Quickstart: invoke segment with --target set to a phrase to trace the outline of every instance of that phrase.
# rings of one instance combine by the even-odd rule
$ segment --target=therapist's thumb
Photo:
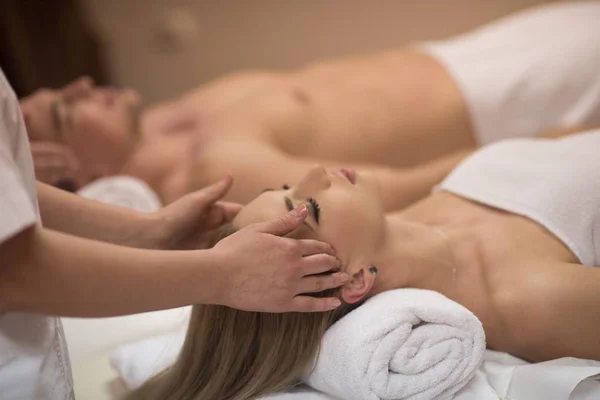
[[[302,225],[308,214],[307,205],[302,204],[291,211],[282,216],[256,225],[255,229],[260,232],[267,233],[279,236],[283,236],[293,231]]]
[[[204,205],[211,205],[225,196],[231,187],[233,182],[231,175],[227,175],[219,181],[211,185],[204,188],[197,192],[201,200]]]

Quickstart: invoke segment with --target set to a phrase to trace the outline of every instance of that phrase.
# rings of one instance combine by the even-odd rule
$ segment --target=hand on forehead
[[[252,224],[264,222],[284,216],[290,210],[279,191],[272,191],[263,193],[241,209],[233,221],[233,224],[238,230]],[[315,233],[304,224],[301,227],[287,234],[286,237],[299,238],[315,238]]]

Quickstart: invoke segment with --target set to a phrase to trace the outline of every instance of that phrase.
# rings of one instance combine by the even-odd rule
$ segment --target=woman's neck
[[[376,294],[388,290],[407,287],[434,290],[449,296],[454,288],[457,274],[460,269],[459,263],[454,253],[451,239],[440,228],[423,224],[418,222],[407,221],[395,216],[388,216],[386,242],[373,263],[378,269],[377,279],[371,293]]]

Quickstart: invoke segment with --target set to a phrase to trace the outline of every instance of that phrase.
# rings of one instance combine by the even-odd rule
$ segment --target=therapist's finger
[[[68,168],[59,166],[47,166],[43,168],[35,168],[35,175],[36,179],[44,183],[53,184],[63,179],[71,178],[72,174],[70,172]]]
[[[308,214],[307,205],[302,204],[284,215],[265,222],[257,223],[248,226],[246,229],[250,229],[259,232],[280,236],[287,235],[302,225]]]
[[[308,276],[312,275],[321,274],[333,271],[337,271],[341,266],[341,261],[334,256],[327,254],[316,254],[304,257],[300,262],[299,273],[303,276]]]
[[[226,195],[233,183],[233,179],[231,175],[227,175],[219,181],[196,192],[196,195],[200,197],[201,201],[204,205],[210,205],[216,202]]]
[[[321,292],[325,290],[338,288],[346,284],[349,280],[349,274],[340,272],[326,275],[311,276],[303,278],[298,288],[301,293],[317,293]]]
[[[34,162],[35,169],[40,171],[48,169],[57,169],[63,171],[67,175],[71,174],[72,175],[76,173],[78,169],[78,166],[76,160],[75,162],[64,157],[52,155],[53,156],[46,155],[35,157]]]
[[[33,141],[31,144],[31,150],[35,163],[43,163],[46,159],[51,165],[55,165],[58,163],[57,159],[63,160],[68,166],[74,170],[79,169],[79,163],[76,156],[74,154],[71,149],[64,145],[57,143],[45,141]]]
[[[337,308],[341,305],[341,301],[336,298],[316,298],[308,296],[297,296],[292,300],[289,311],[294,312],[322,312],[329,311],[333,310]]]
[[[45,155],[36,157],[35,161],[35,166],[40,169],[53,168],[68,168],[68,163],[66,159],[62,157],[53,155]]]
[[[335,251],[332,246],[327,243],[316,240],[307,239],[298,240],[298,245],[300,252],[302,256],[308,256],[316,254],[320,254],[323,253],[331,255],[335,255]]]
[[[30,146],[32,153],[37,154],[42,154],[65,155],[71,153],[71,150],[66,146],[62,144],[57,143],[48,141],[32,141]]]

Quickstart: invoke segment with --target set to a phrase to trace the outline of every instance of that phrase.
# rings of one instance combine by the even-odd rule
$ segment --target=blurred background
[[[20,97],[42,86],[59,87],[81,75],[90,75],[99,83],[131,86],[139,91],[145,104],[170,98],[216,77],[235,70],[254,68],[286,68],[302,65],[313,60],[373,51],[395,47],[412,41],[441,38],[460,33],[499,17],[533,5],[551,2],[538,0],[327,0],[282,1],[276,0],[1,0],[0,5],[0,64]]]

